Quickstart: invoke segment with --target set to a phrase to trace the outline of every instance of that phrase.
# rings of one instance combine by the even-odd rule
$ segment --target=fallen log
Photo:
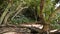
[[[32,31],[32,33],[35,32],[39,33],[40,31],[43,27],[43,25],[37,24],[22,24],[18,25],[1,25],[0,28],[7,27],[18,28],[26,28]]]
[[[30,33],[34,33],[32,32],[36,33],[34,32],[39,33],[41,34],[43,27],[43,25],[37,24],[21,24],[19,25],[1,25],[0,28],[0,33],[4,33],[10,31],[8,32],[18,32],[16,31],[20,32],[21,30],[19,29],[22,29],[24,31],[25,28],[28,32],[27,28],[28,30],[29,28]],[[55,34],[60,33],[59,29],[56,29],[48,31],[51,33],[49,34]],[[8,31],[6,31],[7,29]],[[46,33],[46,32],[45,31],[45,33]]]

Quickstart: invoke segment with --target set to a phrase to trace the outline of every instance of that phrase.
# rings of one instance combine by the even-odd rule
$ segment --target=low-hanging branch
[[[18,12],[17,10],[12,12],[9,12],[5,18],[4,20],[4,24],[7,24],[7,21],[11,14],[15,13],[16,12],[17,12],[14,16],[12,19],[24,9],[29,7],[19,7],[22,9],[19,10],[18,8]]]

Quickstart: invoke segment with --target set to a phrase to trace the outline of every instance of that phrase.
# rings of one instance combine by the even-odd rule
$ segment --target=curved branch
[[[29,7],[21,7],[21,9],[16,12],[18,13],[15,13],[15,14],[12,18],[12,19],[16,16],[18,15],[16,14],[18,14],[24,9]]]
[[[7,7],[3,13],[0,19],[0,26],[1,24],[4,19],[4,18],[8,12],[8,10],[11,6],[11,3],[9,3]]]

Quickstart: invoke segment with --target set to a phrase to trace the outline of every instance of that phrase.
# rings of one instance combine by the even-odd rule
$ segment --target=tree
[[[33,13],[35,17],[32,18],[37,18],[35,19],[35,22],[32,22],[35,23],[36,22],[36,23],[38,23],[38,24],[42,24],[44,27],[43,27],[42,32],[47,32],[47,33],[49,32],[52,23],[55,23],[56,22],[57,23],[57,21],[60,17],[57,17],[58,16],[57,13],[59,13],[60,10],[59,10],[60,8],[55,9],[55,5],[56,5],[56,3],[58,3],[59,0],[53,0],[53,1],[52,0],[11,0],[11,1],[6,0],[6,3],[7,5],[5,5],[6,7],[3,7],[3,8],[5,8],[2,14],[2,12],[0,17],[0,26],[2,23],[6,25],[9,22],[13,23],[13,21],[14,21],[15,24],[16,24],[16,22],[23,22],[23,21],[27,21],[28,22],[29,21],[29,23],[32,23],[30,22],[31,20],[28,19],[28,18],[25,17],[25,15],[23,16],[23,19],[19,18],[18,19],[21,19],[20,21],[16,19],[14,19],[18,14],[21,15],[23,11],[26,11],[24,9],[28,8],[27,9],[30,8],[31,10],[29,10],[30,11],[32,10],[33,12],[30,13]],[[2,7],[3,3],[1,4]],[[28,15],[28,13],[26,13]],[[25,20],[24,18],[26,18]],[[38,19],[38,18],[40,18]],[[24,22],[24,23],[26,23]],[[34,13],[33,12],[34,12]],[[19,16],[20,17],[20,16]],[[31,16],[30,17],[31,17]],[[13,21],[12,20],[13,20]],[[15,20],[15,21],[14,20]],[[41,31],[40,32],[41,32]]]

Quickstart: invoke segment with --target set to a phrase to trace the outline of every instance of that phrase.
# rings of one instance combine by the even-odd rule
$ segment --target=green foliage
[[[18,18],[18,16],[15,16],[12,20],[12,18],[22,7],[26,7],[26,6],[34,8],[36,10],[38,11],[36,11],[39,16],[40,10],[40,0],[11,0],[14,2],[11,4],[9,4],[7,0],[0,0],[0,9],[2,9],[3,11],[3,13],[1,13],[0,20],[0,22],[4,22],[2,21],[6,22],[3,20],[5,19],[8,21],[10,18],[10,21],[14,24],[25,23],[37,21],[35,20],[29,19],[26,17],[22,15],[21,17],[21,14]],[[56,20],[60,20],[60,13],[56,13],[56,16],[53,17],[55,18],[51,18],[51,20],[50,18],[51,16],[52,13],[54,15],[53,13],[55,12],[55,7],[56,3],[60,0],[52,0],[54,1],[49,0],[45,0],[45,5],[44,3],[43,11],[44,19],[47,21],[50,19],[50,21],[51,21],[50,24],[53,24],[54,29],[56,25],[56,27],[60,27],[59,26],[57,23],[58,21]],[[6,19],[6,16],[8,15],[9,13],[9,17]],[[2,10],[0,10],[0,11],[1,11]]]
[[[33,20],[29,19],[23,15],[19,16],[17,16],[13,19],[10,20],[15,24],[19,24],[23,23],[34,22]]]
[[[36,1],[35,0],[21,0],[20,5],[22,3],[23,5],[22,5],[24,7],[24,6],[30,6],[31,7],[39,6],[40,4],[39,3],[40,3],[40,0],[36,0]],[[28,19],[27,17],[22,17],[22,16],[20,18],[17,18],[17,19],[15,18],[10,20],[11,20],[13,23],[28,23],[28,22],[34,22],[35,20]],[[17,3],[18,4],[19,3],[19,0],[14,0],[14,4],[16,6],[15,4]],[[14,9],[15,7],[10,9]],[[36,2],[38,2],[36,3]],[[38,3],[38,4],[37,3]],[[18,5],[17,6],[18,6]],[[11,10],[12,11],[12,10]]]
[[[46,20],[48,20],[50,16],[50,15],[54,10],[54,6],[52,1],[51,0],[47,0],[44,2],[46,2],[43,10],[45,17]]]

